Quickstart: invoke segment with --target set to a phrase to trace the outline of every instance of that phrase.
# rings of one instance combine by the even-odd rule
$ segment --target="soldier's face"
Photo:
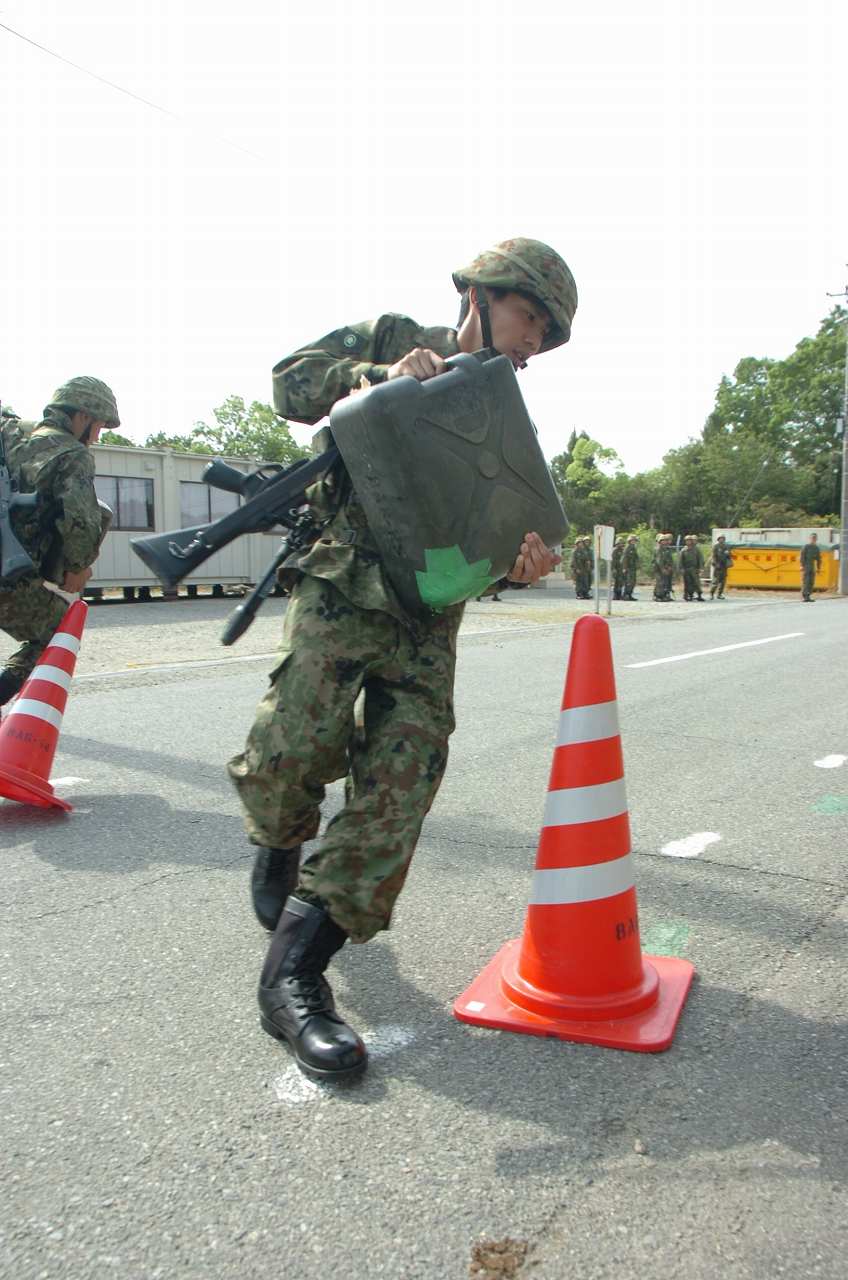
[[[500,353],[507,356],[516,368],[522,367],[530,358],[538,353],[551,327],[551,319],[547,310],[538,303],[517,293],[511,292],[500,298],[490,300],[490,317],[493,347]]]

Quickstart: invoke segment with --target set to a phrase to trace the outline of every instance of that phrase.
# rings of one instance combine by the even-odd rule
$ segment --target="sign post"
[[[612,589],[611,559],[615,535],[615,530],[612,526],[594,525],[593,547],[595,562],[595,613],[600,613],[600,564],[603,559],[607,564],[607,616],[611,615]]]

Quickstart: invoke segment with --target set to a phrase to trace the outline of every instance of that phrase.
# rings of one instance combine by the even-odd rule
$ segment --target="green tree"
[[[817,515],[832,511],[841,485],[841,454],[833,434],[842,399],[845,356],[845,309],[837,306],[823,319],[815,336],[803,338],[783,361],[748,357],[738,362],[732,378],[723,377],[718,387],[715,406],[704,427],[703,442],[715,446],[717,458],[723,443],[734,451],[745,448],[743,441],[756,441],[764,454],[769,452],[769,474],[761,477],[757,499],[774,498]],[[780,468],[792,468],[797,473],[792,481],[780,475]]]
[[[112,430],[106,430],[101,432],[98,443],[106,445],[114,445],[134,448],[138,447],[136,443],[117,432]]]
[[[298,446],[292,437],[287,423],[276,415],[270,405],[254,400],[247,409],[242,397],[233,395],[213,410],[214,424],[197,421],[190,432],[184,435],[170,435],[160,432],[150,435],[145,442],[145,446],[151,448],[167,447],[182,451],[233,457],[243,457],[286,465],[309,456],[308,450]]]

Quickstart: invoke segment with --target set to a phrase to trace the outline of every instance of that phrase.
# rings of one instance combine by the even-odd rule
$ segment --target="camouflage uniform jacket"
[[[629,543],[625,547],[623,553],[623,566],[625,573],[630,570],[634,573],[639,569],[639,555],[638,548],[635,544]]]
[[[613,574],[621,574],[623,570],[624,545],[616,543],[613,548],[611,556],[611,567]]]
[[[655,548],[652,559],[651,567],[654,572],[663,575],[671,575],[674,571],[674,555],[671,547],[667,545],[663,545]]]
[[[700,548],[696,546],[689,547],[687,546],[681,550],[679,560],[679,566],[682,572],[683,570],[699,571],[703,566],[703,557]]]
[[[63,571],[77,573],[89,566],[96,557],[101,537],[101,514],[94,486],[94,462],[90,450],[71,433],[69,418],[59,410],[51,410],[41,422],[7,422],[2,428],[8,465],[21,493],[38,492],[40,501],[32,508],[16,508],[11,515],[14,531],[42,574],[52,566],[61,565]]]
[[[729,568],[733,561],[732,553],[728,547],[724,544],[716,543],[712,549],[712,562],[715,569],[718,570]]]
[[[573,549],[570,561],[570,569],[572,573],[584,573],[589,571],[592,563],[590,550],[583,544],[578,544]]]
[[[273,369],[274,410],[282,417],[313,424],[328,414],[334,403],[359,387],[362,375],[372,384],[385,381],[389,367],[416,347],[428,348],[445,358],[459,353],[456,330],[442,327],[423,327],[407,316],[390,313],[373,320],[343,327],[282,359]],[[318,539],[311,546],[292,553],[285,562],[281,577],[289,584],[294,576],[291,571],[328,580],[352,603],[363,609],[385,611],[416,633],[421,624],[407,615],[387,578],[363,509],[340,463],[308,490],[309,505],[322,528]],[[455,604],[440,615],[459,624],[464,606]],[[315,438],[319,448],[326,448],[325,432]]]
[[[800,561],[802,569],[807,570],[814,568],[818,573],[821,563],[821,551],[817,544],[807,543],[802,549],[800,555]]]

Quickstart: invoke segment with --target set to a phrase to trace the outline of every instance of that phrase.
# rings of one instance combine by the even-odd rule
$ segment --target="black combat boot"
[[[14,697],[19,692],[23,685],[24,679],[20,673],[7,668],[0,672],[0,706],[4,705]]]
[[[287,1041],[301,1070],[311,1078],[324,1081],[349,1079],[364,1071],[367,1061],[367,1051],[361,1039],[336,1013],[332,991],[323,974],[330,960],[346,941],[347,935],[331,918],[326,910],[292,896],[287,901],[273,938],[260,979],[258,998],[262,1028],[274,1038]]]
[[[271,933],[275,930],[287,898],[294,892],[297,884],[301,846],[290,849],[259,846],[251,875],[251,894],[253,909],[260,924]]]

